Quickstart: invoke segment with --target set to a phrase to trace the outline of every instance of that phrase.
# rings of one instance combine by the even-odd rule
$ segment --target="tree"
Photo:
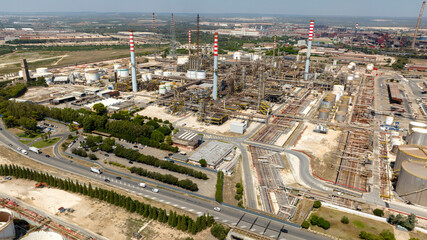
[[[107,111],[107,107],[103,106],[105,105],[101,103],[97,103],[92,106],[94,107],[92,107],[95,112],[99,115],[104,115]]]
[[[307,229],[309,228],[310,224],[308,221],[304,221],[301,226],[302,228]]]
[[[381,217],[385,216],[384,215],[384,211],[381,209],[377,209],[379,208],[373,210],[374,215]]]
[[[341,218],[341,222],[344,224],[348,224],[349,222],[349,221],[348,217],[344,216]]]
[[[320,208],[321,206],[321,202],[317,200],[317,201],[314,202],[313,207],[314,208]]]
[[[94,154],[92,153],[88,155],[90,160],[98,160],[98,157]]]
[[[201,166],[202,167],[206,167],[207,165],[207,161],[204,159],[200,159],[199,162]]]
[[[165,142],[166,144],[171,145],[173,144],[172,138],[169,134],[167,137],[166,135]]]
[[[214,223],[210,231],[213,236],[220,240],[221,240],[225,239],[230,229],[221,224],[217,223]]]

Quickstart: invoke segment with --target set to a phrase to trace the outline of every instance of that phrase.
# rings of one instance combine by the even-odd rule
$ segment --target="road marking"
[[[190,213],[191,212],[195,211],[193,209],[189,209]]]
[[[168,202],[167,200],[166,204],[170,204],[169,200]]]
[[[165,201],[162,199],[158,200],[163,203]]]
[[[172,205],[175,207],[178,207],[178,205],[176,204]]]
[[[220,218],[218,217],[214,217],[215,220],[218,220]]]
[[[233,223],[231,224],[235,226],[238,224],[235,222]]]
[[[198,215],[203,215],[203,213],[201,212],[197,212]]]
[[[242,226],[240,227],[242,228],[246,228],[248,226],[244,225]]]
[[[229,221],[225,219],[226,220],[224,220],[221,222],[227,223]]]
[[[153,200],[158,199],[156,197],[152,197]]]

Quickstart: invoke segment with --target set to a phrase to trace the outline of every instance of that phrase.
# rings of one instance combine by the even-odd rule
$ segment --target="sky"
[[[8,12],[104,12],[150,12],[199,13],[246,13],[269,14],[300,15],[327,16],[357,16],[380,17],[418,17],[422,3],[422,0],[215,0],[118,0],[0,0],[1,12]]]

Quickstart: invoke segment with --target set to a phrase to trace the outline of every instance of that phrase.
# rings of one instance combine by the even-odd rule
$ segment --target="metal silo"
[[[342,111],[339,111],[336,113],[335,120],[339,122],[344,122],[346,118],[346,113]]]
[[[421,128],[412,128],[412,131],[407,140],[408,144],[412,144],[424,146],[427,146],[427,129]]]
[[[328,120],[329,116],[329,110],[325,109],[321,109],[319,110],[319,114],[318,118],[322,120]]]
[[[14,239],[16,234],[15,229],[15,227],[13,221],[13,213],[10,211],[6,209],[0,209],[0,238],[3,239]]]
[[[409,125],[409,133],[410,135],[413,131],[413,128],[420,128],[427,129],[427,124],[419,122],[410,122]]]
[[[422,205],[423,206],[427,206],[427,172],[426,163],[422,163],[413,161],[406,161],[402,163],[402,167],[399,176],[396,187],[396,191],[399,195],[401,197],[409,201],[414,204]]]
[[[399,146],[398,149],[394,166],[394,170],[397,171],[401,169],[401,166],[404,161],[411,160],[416,161],[423,162],[427,163],[427,147],[425,146],[409,145],[402,145],[404,146]]]

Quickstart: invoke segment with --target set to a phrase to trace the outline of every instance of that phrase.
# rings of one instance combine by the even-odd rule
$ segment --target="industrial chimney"
[[[188,44],[189,44],[188,48],[189,54],[189,58],[191,55],[191,29],[189,29],[188,32]]]
[[[306,61],[305,71],[304,76],[304,80],[308,80],[309,70],[310,59],[310,55],[312,43],[313,36],[314,24],[314,20],[311,20],[310,23],[309,35],[308,40],[307,52]]]
[[[28,65],[26,59],[21,59],[21,68],[23,76],[23,80],[26,82],[28,82],[30,80],[30,76],[28,68]]]
[[[133,32],[131,29],[130,34],[130,44],[131,58],[131,62],[132,80],[132,86],[133,92],[137,92],[137,87],[136,72],[136,68],[134,48],[134,39]]]
[[[355,30],[354,38],[358,37],[357,36],[358,27],[358,23],[356,23]]]
[[[217,78],[218,62],[217,57],[218,59],[218,33],[216,32],[215,31],[214,49],[214,72],[213,87],[213,91],[212,96],[213,94],[213,100],[217,100],[218,82]]]

